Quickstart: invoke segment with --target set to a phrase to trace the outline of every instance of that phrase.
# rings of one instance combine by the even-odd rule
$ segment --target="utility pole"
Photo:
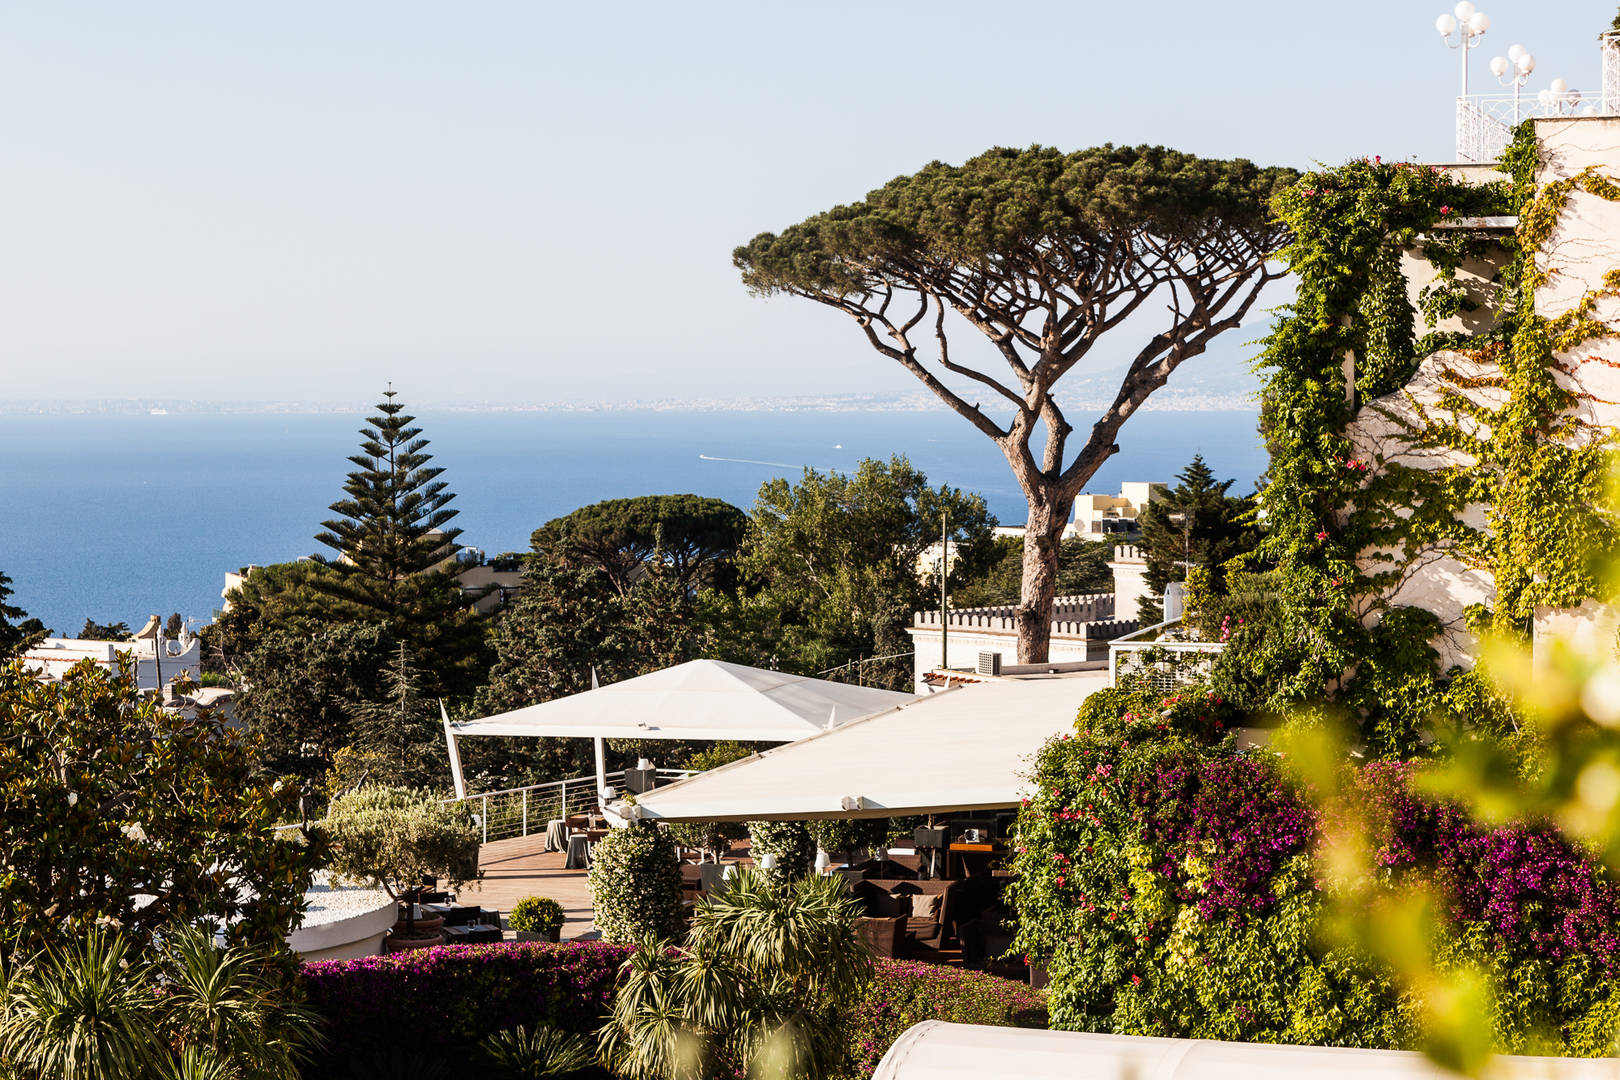
[[[948,511],[943,509],[941,514],[942,528],[942,551],[940,567],[940,589],[941,603],[940,610],[941,632],[941,670],[948,670],[948,566],[949,550]]]

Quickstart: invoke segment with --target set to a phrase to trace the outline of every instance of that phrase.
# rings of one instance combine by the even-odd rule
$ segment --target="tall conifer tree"
[[[469,689],[475,680],[483,638],[454,578],[454,559],[461,530],[448,524],[458,512],[447,507],[454,498],[426,450],[429,443],[390,387],[361,434],[360,452],[348,458],[356,467],[343,486],[347,497],[330,505],[335,516],[315,538],[342,556],[332,564],[335,574],[312,577],[310,585],[340,602],[355,619],[385,623],[394,637],[430,665],[431,691]]]

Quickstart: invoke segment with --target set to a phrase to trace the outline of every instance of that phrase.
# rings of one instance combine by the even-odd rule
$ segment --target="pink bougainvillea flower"
[[[1329,537],[1329,533],[1325,531],[1319,531],[1316,535],[1316,539],[1319,541],[1326,541]]]

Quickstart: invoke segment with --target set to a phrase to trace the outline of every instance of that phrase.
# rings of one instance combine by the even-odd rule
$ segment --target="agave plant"
[[[542,1024],[531,1031],[522,1026],[498,1032],[486,1038],[481,1045],[496,1074],[508,1080],[530,1080],[534,1078],[571,1076],[591,1067],[595,1061],[594,1049],[584,1037]]]
[[[844,1045],[841,1006],[859,993],[871,976],[872,956],[853,931],[859,908],[839,879],[815,877],[786,882],[749,870],[734,878],[726,890],[698,905],[685,947],[645,941],[625,965],[601,1039],[602,1057],[618,1074],[638,1080],[690,1080],[742,1070],[775,1080],[818,1080],[840,1069]]]
[[[93,927],[81,941],[37,955],[8,980],[0,1026],[0,1061],[26,1080],[143,1080],[168,1068],[169,1054],[161,1033],[161,1015],[152,967],[132,954],[130,941],[118,932]]]

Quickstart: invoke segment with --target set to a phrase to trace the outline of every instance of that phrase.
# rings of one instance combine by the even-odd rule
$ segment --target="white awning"
[[[1015,807],[1026,792],[1031,757],[1050,736],[1072,731],[1079,707],[1088,694],[1109,684],[1106,669],[1063,676],[996,680],[930,695],[785,746],[768,749],[750,757],[639,796],[635,805],[617,804],[616,812],[633,819],[734,821],[756,819],[863,818]]]
[[[914,699],[914,695],[805,677],[712,660],[696,660],[653,673],[483,719],[447,724],[447,732],[456,737],[489,736],[789,742]]]
[[[1456,1076],[1416,1052],[1350,1048],[1226,1042],[967,1025],[928,1020],[907,1029],[889,1049],[873,1074],[873,1080],[977,1080],[989,1076],[1015,1076],[1028,1080],[1139,1080],[1295,1080],[1304,1076],[1319,1080],[1446,1080]],[[1483,1075],[1491,1080],[1612,1080],[1618,1073],[1615,1060],[1496,1056],[1486,1067]]]

